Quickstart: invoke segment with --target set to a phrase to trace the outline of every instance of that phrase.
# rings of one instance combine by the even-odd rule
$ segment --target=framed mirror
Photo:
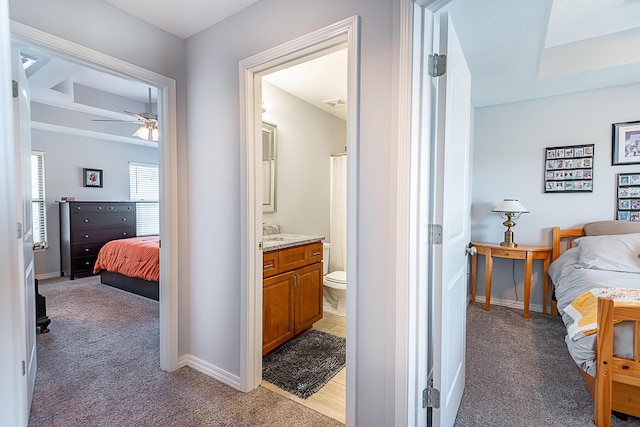
[[[277,185],[276,175],[277,157],[277,126],[263,121],[262,126],[262,169],[263,191],[263,213],[276,213],[276,197],[277,193],[276,189]]]

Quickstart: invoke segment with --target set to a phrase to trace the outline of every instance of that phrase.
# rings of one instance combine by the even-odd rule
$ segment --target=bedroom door
[[[16,204],[16,216],[20,224],[18,234],[18,249],[20,280],[15,286],[19,286],[22,304],[22,316],[25,340],[25,349],[23,365],[23,372],[26,377],[26,390],[27,396],[25,409],[27,420],[33,394],[37,365],[36,353],[35,296],[32,211],[31,180],[31,141],[29,88],[26,75],[23,68],[19,50],[15,47],[12,51],[12,79],[18,87],[13,96],[15,164],[16,178],[16,193],[18,200]]]
[[[434,30],[434,52],[446,55],[446,73],[439,77],[434,77],[435,91],[434,118],[435,138],[432,148],[431,224],[442,224],[441,244],[433,244],[433,266],[431,279],[433,323],[433,388],[439,391],[439,404],[433,404],[433,426],[453,426],[461,400],[465,382],[465,358],[467,282],[467,268],[466,247],[470,238],[470,184],[469,177],[470,155],[470,115],[471,109],[470,90],[471,86],[470,73],[450,17],[445,13],[435,15]]]

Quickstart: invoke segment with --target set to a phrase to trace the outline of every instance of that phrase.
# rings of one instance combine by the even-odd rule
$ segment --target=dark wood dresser
[[[61,275],[69,275],[72,280],[79,275],[85,276],[93,274],[93,268],[100,248],[108,241],[118,239],[136,237],[136,207],[134,202],[91,202],[73,201],[73,202],[59,202],[60,214]]]

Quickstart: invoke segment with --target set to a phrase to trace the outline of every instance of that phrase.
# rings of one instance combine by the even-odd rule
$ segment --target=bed
[[[553,248],[551,265],[548,272],[552,282],[554,299],[553,308],[560,314],[567,329],[565,342],[594,400],[594,419],[597,427],[610,426],[612,412],[640,417],[640,224],[618,221],[601,221],[588,224],[583,228],[563,230],[554,226],[552,233]]]
[[[101,283],[155,300],[159,300],[159,236],[148,236],[114,240],[106,243],[100,250],[93,270],[94,274],[101,273]]]

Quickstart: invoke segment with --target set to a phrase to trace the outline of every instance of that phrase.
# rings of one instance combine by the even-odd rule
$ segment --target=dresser
[[[91,275],[99,251],[106,242],[117,239],[136,237],[136,206],[134,202],[93,202],[73,201],[73,202],[59,202],[60,216],[60,232],[61,276],[68,275],[72,280],[77,276]]]

